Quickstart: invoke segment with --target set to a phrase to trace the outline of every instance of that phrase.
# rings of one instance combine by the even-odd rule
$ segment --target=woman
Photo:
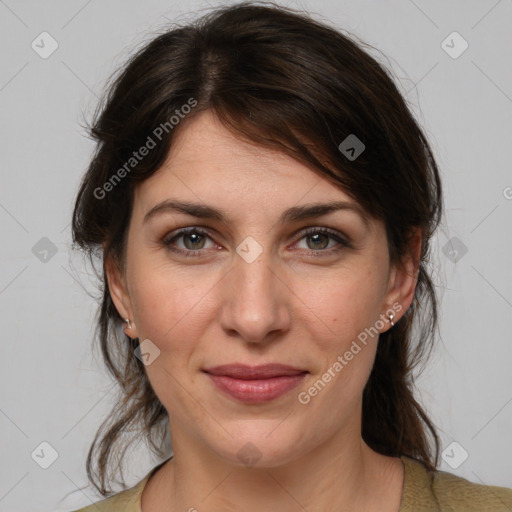
[[[107,100],[91,131],[99,145],[78,194],[73,217],[73,240],[91,255],[102,254],[104,292],[98,327],[105,363],[121,386],[121,399],[95,439],[87,460],[88,476],[106,500],[81,511],[296,511],[358,510],[363,511],[512,510],[512,489],[479,485],[437,470],[439,443],[435,428],[412,394],[411,370],[430,351],[437,320],[436,296],[427,269],[429,242],[442,214],[440,174],[428,143],[387,72],[357,44],[334,29],[279,6],[245,3],[217,10],[193,24],[161,34],[136,54],[112,84]],[[146,436],[158,457],[168,457],[135,486],[112,496],[107,486],[126,431]],[[169,433],[173,454],[170,458],[163,439]]]

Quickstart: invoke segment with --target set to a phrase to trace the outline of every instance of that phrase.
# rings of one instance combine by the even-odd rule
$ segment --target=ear
[[[124,273],[119,267],[118,263],[112,256],[108,256],[105,261],[104,268],[106,274],[108,285],[110,295],[119,314],[123,320],[129,319],[130,324],[126,323],[124,330],[127,335],[132,338],[138,338],[137,330],[135,325],[133,311]]]
[[[410,306],[413,300],[417,282],[420,260],[422,241],[422,234],[420,228],[415,228],[410,237],[406,253],[403,257],[400,265],[393,265],[390,274],[388,285],[388,291],[386,295],[385,306],[395,312],[394,323],[396,323],[405,313]]]

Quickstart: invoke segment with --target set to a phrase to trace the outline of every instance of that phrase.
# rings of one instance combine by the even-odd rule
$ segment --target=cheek
[[[132,278],[131,297],[134,310],[137,316],[136,323],[140,339],[149,338],[163,351],[180,349],[185,350],[199,336],[198,332],[208,299],[208,291],[212,286],[196,277],[185,276],[171,268],[163,268],[148,270],[148,266],[139,266],[133,273]]]
[[[375,324],[375,321],[379,318],[382,298],[381,294],[382,284],[372,271],[361,272],[348,270],[340,272],[334,279],[332,275],[319,277],[302,281],[300,286],[295,287],[296,296],[300,299],[296,304],[301,304],[302,316],[303,320],[307,319],[311,329],[323,335],[313,338],[329,347],[341,350],[367,328]]]
[[[378,334],[375,330],[375,324],[380,316],[382,279],[378,280],[378,274],[368,271],[359,271],[353,269],[338,273],[335,280],[331,277],[304,281],[301,288],[297,288],[297,296],[306,297],[300,315],[308,327],[310,338],[319,359],[319,365],[315,368],[320,381],[316,387],[322,397],[315,401],[317,407],[327,402],[342,415],[346,413],[345,407],[339,408],[337,404],[346,404],[349,409],[357,405],[372,368],[378,341]]]
[[[189,373],[191,359],[198,344],[198,340],[202,339],[207,317],[208,299],[208,290],[212,288],[206,282],[204,286],[192,284],[175,272],[161,271],[150,272],[146,270],[138,275],[133,273],[132,302],[137,315],[136,321],[140,342],[148,338],[157,347],[160,352],[153,362],[145,367],[146,373],[157,396],[167,409],[185,421],[188,414],[192,414],[197,406],[196,401],[192,400],[187,390],[193,383],[194,376]],[[205,412],[197,411],[197,422]]]

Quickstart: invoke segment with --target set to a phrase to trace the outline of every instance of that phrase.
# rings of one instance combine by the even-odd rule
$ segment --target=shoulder
[[[512,489],[495,486],[490,486],[478,484],[444,471],[429,472],[420,462],[402,455],[401,459],[404,464],[405,472],[404,488],[400,512],[427,510],[431,512],[437,511],[464,512],[512,512]]]
[[[434,473],[433,482],[433,490],[440,505],[450,506],[452,510],[499,512],[512,512],[512,489],[502,487],[478,484],[469,481],[465,479],[443,471],[438,471]]]
[[[144,478],[132,487],[111,496],[101,501],[71,512],[142,512],[141,503],[141,499],[143,491],[150,477],[160,469],[168,460],[172,459],[173,455],[169,458],[160,463],[148,472]]]
[[[81,509],[72,512],[141,512],[141,496],[150,474],[148,474],[145,478],[132,487],[111,496],[103,500]]]

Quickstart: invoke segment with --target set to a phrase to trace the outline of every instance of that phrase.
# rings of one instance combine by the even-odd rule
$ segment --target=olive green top
[[[480,485],[443,471],[428,472],[420,462],[405,456],[401,456],[405,471],[404,485],[399,512],[512,512],[512,490],[504,487]],[[144,487],[151,475],[157,471],[166,461],[164,461],[149,472],[144,479],[134,486],[99,502],[74,512],[142,512],[141,505],[141,497]]]

